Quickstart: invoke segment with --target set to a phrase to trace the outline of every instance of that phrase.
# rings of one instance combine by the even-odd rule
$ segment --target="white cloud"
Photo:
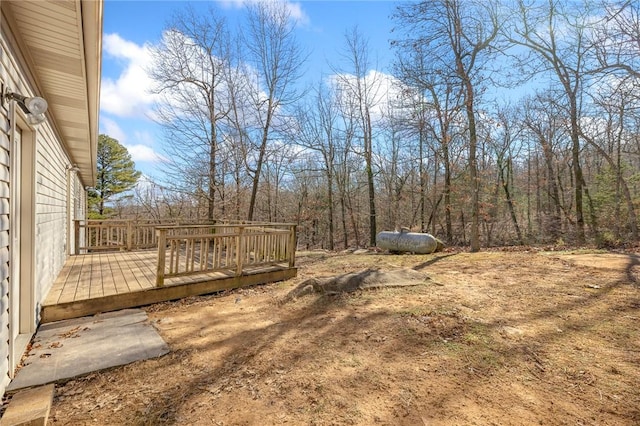
[[[144,131],[136,131],[134,134],[134,140],[138,143],[132,144],[128,144],[127,147],[135,161],[141,161],[158,163],[167,161],[166,157],[165,157],[154,150],[155,143],[155,139],[151,133]]]
[[[366,93],[366,101],[371,107],[371,112],[374,119],[380,119],[384,114],[389,104],[397,103],[402,96],[403,84],[394,76],[372,69],[361,79],[361,86]],[[342,74],[335,74],[328,77],[329,84],[350,92],[354,90],[357,86],[357,77],[352,74],[344,73]]]
[[[133,132],[133,137],[129,138],[128,134],[120,126],[117,122],[109,118],[101,117],[100,125],[101,129],[101,133],[105,134],[119,141],[122,145],[126,147],[134,162],[144,162],[157,163],[166,161],[165,157],[158,153],[154,150],[155,140],[149,132],[141,131],[137,131]]]
[[[287,2],[286,5],[291,17],[297,22],[302,25],[306,25],[310,24],[310,19],[308,15],[304,11],[300,3],[292,2]]]
[[[164,157],[155,152],[152,147],[140,144],[133,145],[125,145],[127,149],[131,155],[132,159],[136,162],[161,162],[165,161]]]
[[[101,107],[103,111],[121,117],[148,117],[152,112],[152,105],[156,96],[150,93],[153,82],[146,71],[151,61],[150,46],[145,44],[141,46],[129,41],[125,40],[117,34],[106,34],[103,39],[103,49],[106,55],[124,64],[124,68],[120,75],[115,79],[103,77],[101,91]]]
[[[301,25],[310,25],[310,18],[303,9],[301,3],[284,0],[224,0],[220,2],[224,7],[235,8],[241,8],[248,4],[264,2],[267,3],[283,3],[285,6],[292,20]]]
[[[109,118],[104,117],[100,117],[100,133],[105,134],[117,140],[121,143],[125,143],[126,139],[126,135],[118,123],[113,120]]]

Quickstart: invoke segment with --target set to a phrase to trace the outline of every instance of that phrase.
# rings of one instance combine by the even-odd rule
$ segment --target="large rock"
[[[440,240],[427,233],[419,233],[403,231],[397,232],[383,231],[378,233],[376,241],[379,248],[387,250],[393,253],[409,252],[419,254],[429,254],[442,250],[444,245]]]

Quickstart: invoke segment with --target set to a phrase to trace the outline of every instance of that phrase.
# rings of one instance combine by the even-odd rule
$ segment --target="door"
[[[35,164],[34,156],[35,148],[35,133],[27,127],[23,120],[18,119],[18,124],[12,130],[10,160],[9,241],[9,326],[9,370],[11,378],[35,330],[35,295],[33,265],[34,257],[34,246],[33,241],[35,217],[34,189],[33,191]]]

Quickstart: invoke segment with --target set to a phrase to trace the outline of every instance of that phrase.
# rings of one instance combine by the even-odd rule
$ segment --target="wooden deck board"
[[[116,294],[126,293],[132,291],[133,291],[125,277],[121,269],[118,265],[119,259],[118,253],[110,253],[109,260],[111,264],[112,275],[114,280],[114,285],[116,290]]]
[[[295,277],[297,269],[284,264],[267,267],[251,267],[244,270],[242,276],[236,277],[233,271],[219,271],[187,276],[167,278],[163,287],[155,287],[157,254],[156,250],[145,250],[128,252],[101,252],[69,257],[43,304],[41,316],[43,323],[132,307],[140,306],[228,289],[283,280]]]
[[[139,291],[149,287],[150,285],[144,277],[137,275],[137,266],[134,259],[132,258],[131,253],[121,252],[117,254],[117,262],[119,270],[123,277],[129,292]]]
[[[75,300],[77,290],[79,286],[81,273],[84,260],[85,259],[79,258],[74,261],[72,267],[72,271],[70,272],[68,280],[61,283],[62,287],[60,294],[59,300],[56,302],[61,303],[66,301]]]
[[[104,296],[103,291],[102,271],[103,263],[100,258],[103,254],[98,254],[94,257],[92,257],[92,263],[90,279],[89,294],[89,298],[95,298]]]
[[[103,257],[104,257],[105,264],[102,269],[102,273],[103,293],[106,296],[117,294],[117,289],[115,284],[115,280],[113,275],[113,271],[111,265],[112,261],[111,260],[110,253],[104,253]]]
[[[73,266],[76,260],[75,258],[73,262],[66,261],[63,271],[68,267],[68,271],[66,275],[60,274],[54,284],[48,296],[47,301],[51,300],[53,303],[57,303],[61,299],[65,293],[65,288],[68,283],[69,287],[73,286],[74,290],[77,285],[78,271]]]
[[[57,303],[62,293],[64,286],[60,285],[56,286],[55,282],[46,299],[53,303]],[[66,262],[56,281],[60,281],[64,283],[68,282],[71,273],[73,268],[72,269],[73,262]]]
[[[94,268],[94,263],[95,256],[91,256],[84,259],[82,263],[82,268],[80,269],[78,285],[74,294],[75,294],[72,300],[81,299],[86,299],[90,298],[91,292],[91,286],[95,285],[95,281],[92,276]]]
[[[153,256],[149,256],[149,252],[142,252],[139,251],[135,252],[130,252],[134,258],[139,270],[140,274],[135,276],[139,276],[144,277],[145,283],[148,284],[143,287],[147,288],[154,287],[156,279],[156,267],[157,257],[156,251],[153,251]]]

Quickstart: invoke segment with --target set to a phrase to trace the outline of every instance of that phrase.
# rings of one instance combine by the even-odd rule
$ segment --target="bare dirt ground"
[[[296,280],[148,307],[149,317],[173,350],[167,356],[93,374],[57,387],[51,425],[113,424],[134,425],[180,424],[209,425],[343,424],[374,425],[627,425],[640,424],[640,255],[596,252],[449,252],[430,255],[341,254],[307,253],[298,257],[299,274]],[[363,290],[335,295],[313,293],[289,300],[286,295],[305,279],[358,271],[374,266],[383,271],[409,267],[423,275],[425,281],[413,286]]]

